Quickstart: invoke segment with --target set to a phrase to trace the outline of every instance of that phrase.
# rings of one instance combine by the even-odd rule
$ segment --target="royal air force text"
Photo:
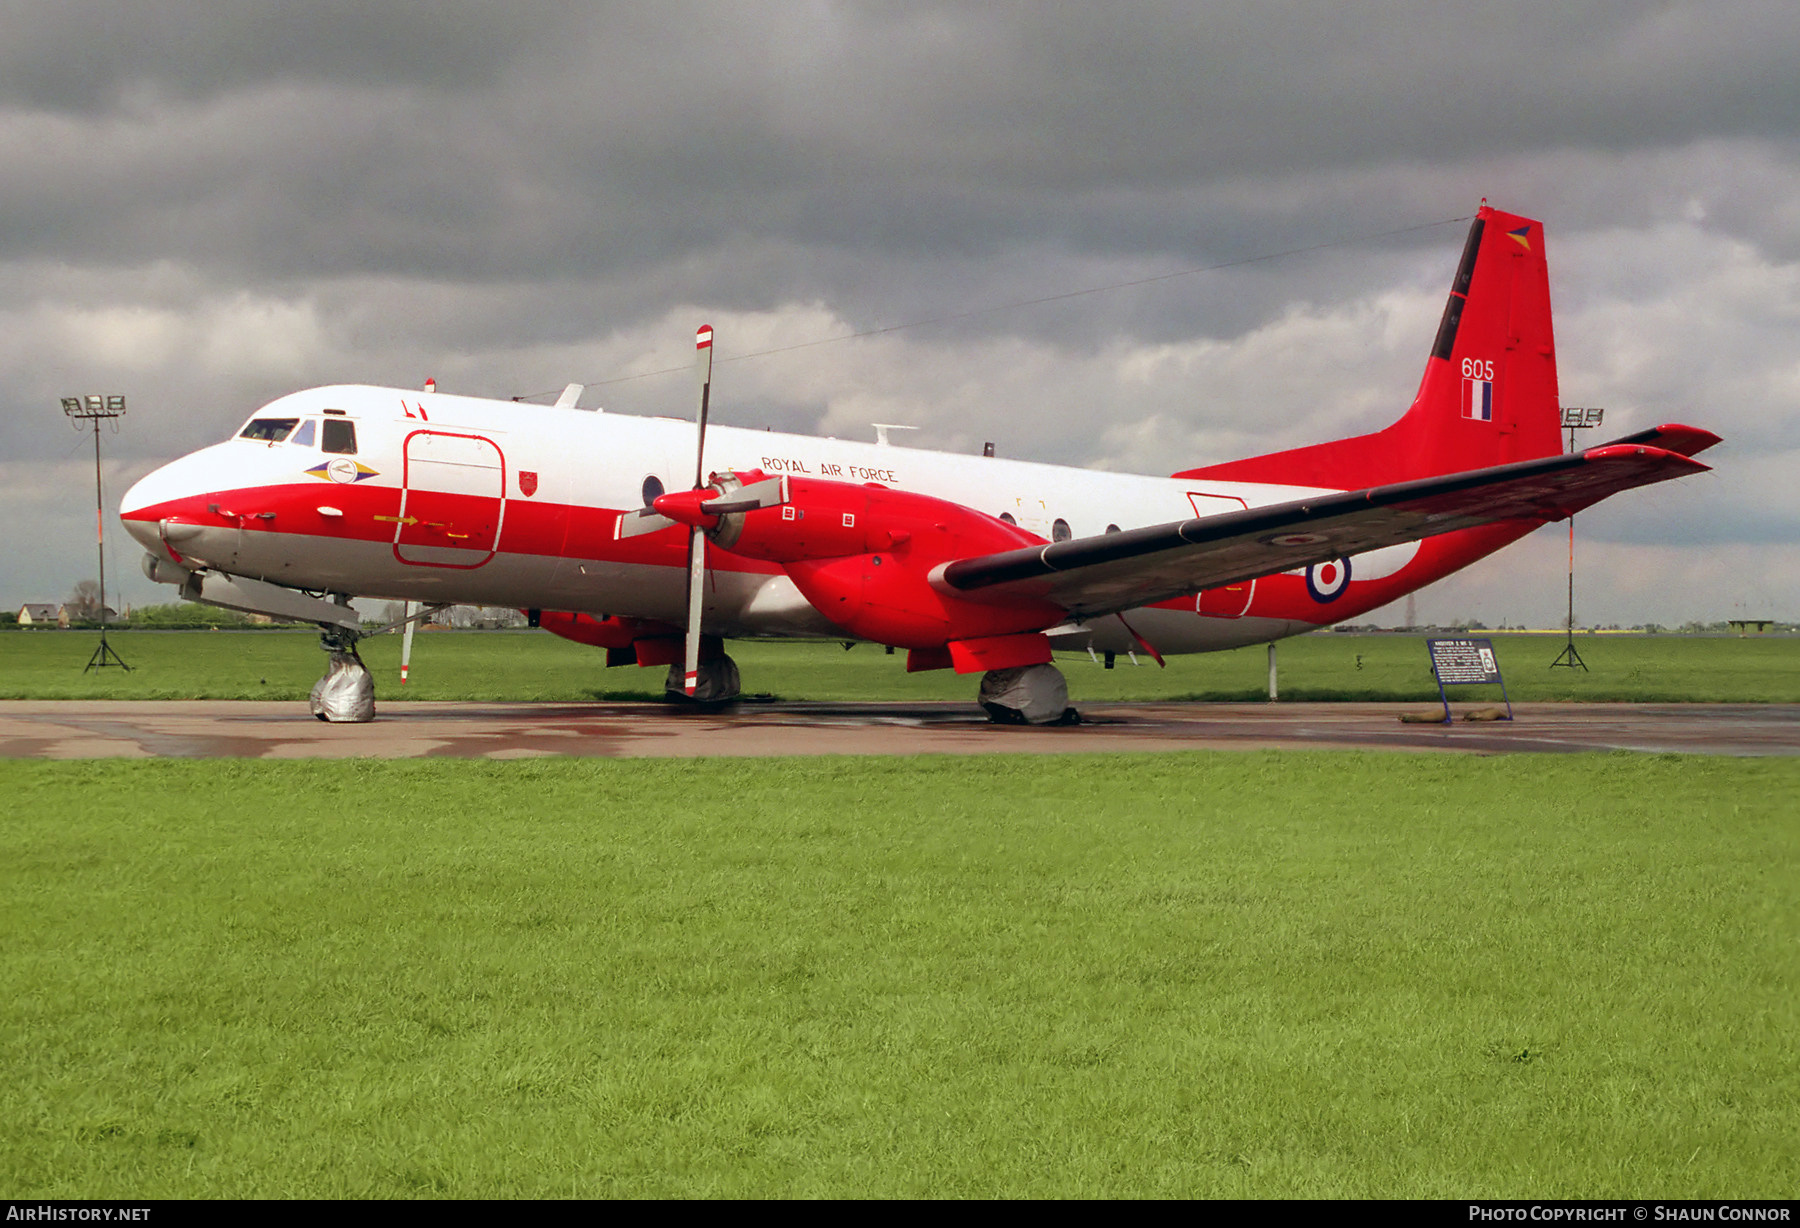
[[[891,484],[896,482],[895,470],[822,462],[817,462],[816,470],[796,458],[761,457],[759,466],[767,473],[785,473]]]

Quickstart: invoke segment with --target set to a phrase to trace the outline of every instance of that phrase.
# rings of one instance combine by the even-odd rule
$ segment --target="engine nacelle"
[[[933,587],[928,577],[937,564],[961,558],[1045,543],[1043,539],[1002,520],[954,502],[883,486],[789,477],[783,503],[708,516],[702,523],[712,544],[739,555],[779,563],[810,603],[829,619],[857,637],[908,648],[941,648],[949,642],[1039,631],[1060,621],[1065,611],[1049,602],[1027,600],[988,605]],[[717,503],[729,506],[733,492],[767,478],[760,471],[719,477]]]
[[[784,481],[786,499],[778,505],[723,513],[706,525],[709,541],[736,554],[782,564],[832,559],[896,549],[915,556],[932,555],[934,562],[1038,544],[1044,540],[1016,526],[957,503],[919,494],[894,490],[879,484],[790,477]],[[716,502],[729,506],[735,492],[767,478],[759,471],[715,477]]]

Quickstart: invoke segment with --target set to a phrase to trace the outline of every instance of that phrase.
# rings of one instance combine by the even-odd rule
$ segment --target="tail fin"
[[[1558,454],[1561,450],[1559,400],[1543,229],[1539,222],[1494,210],[1484,203],[1473,222],[1419,390],[1410,410],[1398,421],[1380,432],[1177,473],[1173,475],[1348,490]]]

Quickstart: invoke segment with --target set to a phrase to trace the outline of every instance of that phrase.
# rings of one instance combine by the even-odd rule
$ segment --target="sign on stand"
[[[1427,644],[1444,709],[1444,723],[1451,723],[1452,717],[1445,687],[1453,685],[1499,684],[1507,707],[1507,720],[1513,720],[1513,711],[1503,683],[1491,640],[1484,638],[1456,638],[1452,639],[1427,639]]]

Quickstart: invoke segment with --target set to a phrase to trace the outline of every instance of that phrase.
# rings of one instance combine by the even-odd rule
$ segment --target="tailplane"
[[[1556,364],[1543,230],[1540,222],[1495,210],[1484,203],[1473,221],[1417,395],[1402,419],[1376,433],[1180,472],[1173,476],[1345,489],[1363,488],[1558,454],[1562,450]]]

